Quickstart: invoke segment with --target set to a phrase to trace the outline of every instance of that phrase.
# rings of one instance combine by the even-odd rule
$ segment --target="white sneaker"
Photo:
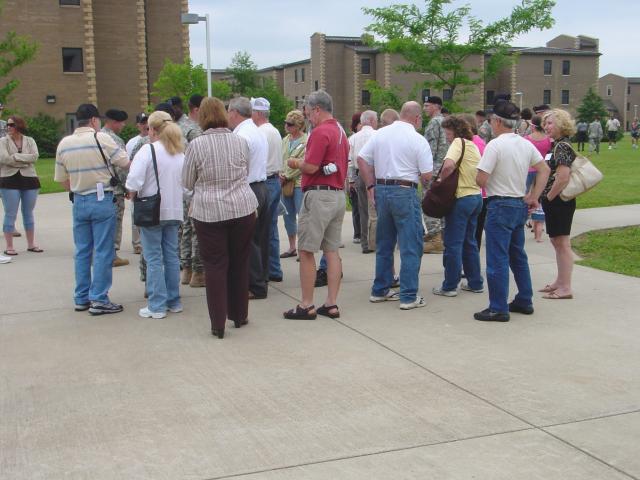
[[[426,302],[423,297],[419,296],[417,296],[415,301],[410,303],[400,303],[400,309],[403,310],[409,310],[426,306]]]
[[[2,255],[0,255],[0,264],[4,264],[9,263],[12,261],[12,258],[8,256]]]
[[[369,299],[370,303],[378,303],[388,301],[398,301],[399,299],[399,292],[390,289],[384,296],[377,296],[371,295]]]
[[[174,313],[179,313],[183,312],[183,305],[181,304],[178,305],[173,307],[169,307],[168,310],[169,312]]]
[[[474,293],[483,293],[484,291],[484,289],[483,288],[479,289],[473,289],[469,287],[467,283],[463,283],[461,286],[461,288],[462,290]]]
[[[161,319],[166,317],[168,313],[164,312],[151,312],[148,307],[144,307],[139,310],[139,316],[140,316],[144,318],[148,318]]]
[[[443,296],[448,297],[456,297],[457,295],[458,294],[456,290],[450,291],[443,290],[443,289],[438,287],[434,287],[431,292],[435,295]]]

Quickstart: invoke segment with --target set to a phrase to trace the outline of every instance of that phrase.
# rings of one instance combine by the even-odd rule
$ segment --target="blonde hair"
[[[158,138],[169,154],[173,155],[184,152],[184,143],[181,129],[172,120],[171,116],[167,113],[163,111],[156,111],[151,114],[148,119],[148,125],[157,132]]]
[[[305,128],[305,122],[303,113],[299,110],[291,110],[287,115],[285,120],[296,125],[301,132],[304,132]]]
[[[563,137],[572,137],[576,132],[575,121],[567,111],[560,109],[553,109],[544,113],[543,118],[543,125],[549,117],[553,116],[555,120],[555,124],[559,133]]]

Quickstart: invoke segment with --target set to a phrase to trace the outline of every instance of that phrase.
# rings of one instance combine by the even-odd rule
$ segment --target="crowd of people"
[[[333,115],[333,100],[327,92],[319,90],[306,97],[303,109],[286,113],[284,139],[270,121],[269,99],[235,97],[226,106],[219,99],[194,95],[189,99],[187,115],[178,96],[156,105],[154,113],[136,115],[138,134],[126,143],[119,136],[129,115],[113,108],[101,115],[93,104],[81,104],[76,113],[78,128],[58,144],[54,177],[71,195],[75,253],[75,310],[97,315],[122,312],[123,306],[111,301],[112,268],[129,264],[120,255],[125,198],[135,203],[159,197],[159,221],[152,225],[136,226],[132,216],[132,249],[140,258],[140,274],[148,304],[138,311],[141,317],[158,318],[183,311],[179,284],[205,288],[212,335],[223,339],[227,320],[239,328],[249,323],[249,301],[267,298],[270,283],[283,281],[282,260],[290,258],[299,260],[301,302],[282,314],[286,320],[314,320],[318,315],[339,318],[338,295],[343,274],[340,254],[347,195],[351,199],[355,242],[364,254],[375,253],[375,272],[369,302],[398,301],[401,311],[424,307],[428,302],[419,293],[419,275],[423,254],[443,253],[444,279],[432,294],[456,298],[459,289],[476,294],[489,290],[489,306],[473,316],[480,321],[509,321],[510,313],[533,314],[533,288],[524,244],[528,221],[538,242],[545,227],[557,258],[557,277],[540,289],[546,299],[571,299],[572,255],[569,238],[576,200],[564,201],[559,195],[569,179],[571,164],[577,155],[569,140],[577,132],[579,152],[588,138],[593,151],[598,152],[602,129],[599,121],[576,125],[567,112],[542,105],[521,111],[507,98],[498,98],[491,112],[479,111],[474,115],[450,115],[437,95],[425,98],[423,104],[407,101],[400,110],[366,111],[354,115],[349,135]],[[12,115],[7,122],[7,134],[0,139],[0,189],[5,210],[3,229],[7,256],[17,255],[13,245],[17,212],[20,204],[29,252],[42,252],[35,242],[33,212],[40,185],[34,167],[39,152],[22,119]],[[458,177],[454,203],[443,219],[423,215],[419,193],[456,172]],[[289,247],[281,252],[277,223],[282,215]],[[326,296],[317,308],[314,301],[314,288],[327,285]],[[484,232],[486,249],[485,281],[479,251]],[[514,277],[518,291],[509,303],[509,269]],[[608,121],[608,134],[613,146],[618,125]],[[400,265],[394,263],[394,250],[399,249]],[[430,119],[421,134],[424,114]]]

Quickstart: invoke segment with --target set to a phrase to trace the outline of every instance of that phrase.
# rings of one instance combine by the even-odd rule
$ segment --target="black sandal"
[[[323,305],[316,310],[316,311],[318,315],[320,315],[335,319],[340,317],[340,313],[337,305],[325,306],[327,305]],[[331,310],[336,310],[336,312],[331,314]]]
[[[314,305],[304,308],[299,305],[297,305],[294,309],[284,312],[283,315],[285,319],[300,320],[315,320],[317,316],[316,312],[311,313],[309,312],[316,309]]]

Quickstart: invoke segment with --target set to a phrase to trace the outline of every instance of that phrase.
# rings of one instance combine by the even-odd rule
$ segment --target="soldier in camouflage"
[[[478,110],[475,115],[476,117],[476,123],[478,134],[486,144],[492,139],[492,132],[490,124],[488,119],[487,119],[485,111],[481,110]]]
[[[430,96],[425,98],[424,109],[425,113],[431,118],[425,129],[424,135],[430,145],[433,156],[433,171],[438,172],[443,162],[449,146],[442,124],[444,118],[441,113],[442,107],[442,98],[435,96]],[[444,251],[442,238],[442,229],[443,227],[441,219],[424,216],[426,231],[424,249],[424,253],[441,253]],[[423,194],[431,185],[431,180],[425,185],[423,185]]]
[[[114,246],[116,253],[113,262],[113,267],[125,266],[129,264],[129,260],[119,257],[117,251],[120,249],[122,237],[122,225],[125,208],[125,184],[127,176],[127,171],[114,166],[115,172],[121,182],[114,188],[114,197],[116,201],[117,211],[117,219],[116,230],[114,240]],[[104,126],[101,131],[109,135],[123,151],[126,151],[125,143],[119,135],[124,127],[128,117],[127,113],[121,110],[113,109],[108,109],[105,114]]]
[[[192,219],[188,216],[192,196],[192,192],[186,192],[183,196],[184,220],[181,227],[180,246],[180,257],[182,273],[181,278],[181,283],[195,288],[205,286],[204,268],[201,259],[199,246]],[[189,100],[189,116],[184,114],[182,100],[178,97],[172,97],[168,102],[172,107],[176,121],[182,132],[185,142],[189,143],[203,133],[197,123],[198,110],[203,97],[197,94],[191,96]]]

